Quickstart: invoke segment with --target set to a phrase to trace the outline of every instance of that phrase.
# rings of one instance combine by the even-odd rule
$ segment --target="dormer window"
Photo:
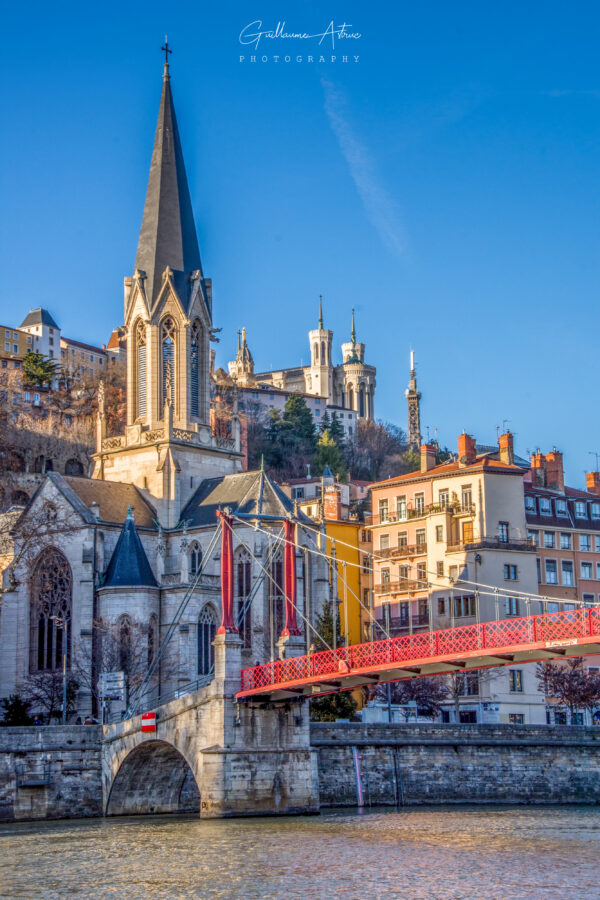
[[[552,509],[551,500],[547,498],[540,498],[539,502],[540,506],[540,514],[543,515],[548,515],[548,516],[552,514]]]

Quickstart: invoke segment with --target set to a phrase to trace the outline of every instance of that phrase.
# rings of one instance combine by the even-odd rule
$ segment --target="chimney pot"
[[[428,471],[436,466],[436,451],[434,446],[430,444],[423,444],[420,448],[420,468],[421,472]]]
[[[587,490],[592,493],[600,495],[600,472],[590,472],[586,474]]]
[[[498,437],[500,460],[505,464],[512,465],[514,462],[513,434],[508,430]]]
[[[474,438],[463,431],[463,432],[458,438],[458,456],[460,465],[469,465],[476,461],[476,442]]]

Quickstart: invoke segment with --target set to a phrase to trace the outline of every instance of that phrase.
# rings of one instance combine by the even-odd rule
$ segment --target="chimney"
[[[434,446],[430,444],[422,444],[420,448],[420,468],[421,472],[425,472],[435,467],[436,463],[436,451]]]
[[[508,430],[503,434],[499,435],[498,439],[500,460],[505,464],[510,465],[514,464],[513,434]]]
[[[459,463],[461,466],[473,464],[476,458],[476,442],[474,438],[463,431],[463,432],[458,438],[458,453]]]
[[[600,495],[600,472],[590,472],[586,474],[587,490],[592,493]]]
[[[546,478],[546,486],[554,489],[563,491],[565,486],[564,483],[563,457],[562,453],[558,451],[555,447],[552,452],[546,454],[545,458]]]
[[[546,474],[545,467],[546,463],[545,458],[539,450],[532,454],[530,460],[532,476],[532,483],[537,486],[541,487],[545,487],[546,483]]]

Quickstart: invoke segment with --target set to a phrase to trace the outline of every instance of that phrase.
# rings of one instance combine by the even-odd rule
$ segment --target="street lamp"
[[[62,724],[66,726],[67,714],[67,664],[68,642],[68,618],[54,615],[50,617],[55,623],[56,629],[63,629],[62,653],[63,661],[63,687],[62,710]]]

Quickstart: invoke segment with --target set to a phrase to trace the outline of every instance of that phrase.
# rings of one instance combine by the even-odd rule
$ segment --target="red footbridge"
[[[456,671],[506,666],[518,663],[528,663],[556,658],[600,654],[600,608],[581,609],[469,625],[432,632],[423,632],[293,657],[243,670],[241,674],[241,690],[236,696],[238,700],[256,698],[271,701],[279,701],[302,696],[309,697],[368,685]]]

